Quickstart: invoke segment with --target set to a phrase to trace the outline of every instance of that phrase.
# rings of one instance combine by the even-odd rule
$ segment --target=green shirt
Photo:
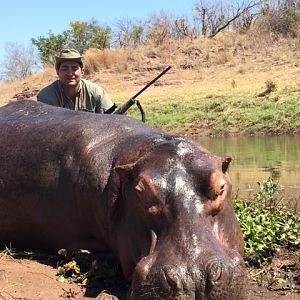
[[[115,105],[110,99],[104,89],[94,83],[87,80],[81,79],[80,84],[80,88],[76,96],[75,104],[67,97],[62,88],[58,80],[47,86],[40,91],[37,96],[37,101],[39,101],[51,105],[65,108],[75,110],[79,110],[92,112],[99,113],[103,113]]]

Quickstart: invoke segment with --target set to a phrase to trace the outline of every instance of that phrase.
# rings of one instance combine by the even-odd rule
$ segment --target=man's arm
[[[60,103],[58,95],[58,92],[56,92],[55,87],[53,82],[51,85],[44,87],[46,88],[41,89],[37,95],[37,100],[38,102],[42,102],[49,105],[57,106],[61,106]]]
[[[112,101],[106,92],[103,88],[97,85],[96,84],[94,94],[96,102],[96,108],[95,112],[98,113],[111,113],[115,110],[116,106]]]

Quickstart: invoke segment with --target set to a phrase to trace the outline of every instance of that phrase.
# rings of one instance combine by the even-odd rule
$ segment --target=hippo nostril
[[[210,266],[210,270],[209,273],[210,279],[213,284],[220,280],[220,279],[222,275],[222,266],[220,265],[221,264],[216,262],[214,263]]]
[[[179,277],[175,272],[175,271],[171,269],[169,270],[168,271],[165,267],[163,270],[164,277],[168,285],[172,288],[178,291],[178,290],[182,290],[183,286],[181,281]]]
[[[230,282],[232,278],[232,271],[230,267],[226,267],[221,261],[214,259],[212,259],[207,263],[206,268],[208,276],[209,281],[214,285],[219,284],[217,283],[222,282],[222,284],[225,284],[226,282]]]

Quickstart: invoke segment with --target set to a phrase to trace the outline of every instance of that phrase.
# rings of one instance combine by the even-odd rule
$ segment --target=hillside
[[[173,68],[138,98],[145,109],[148,124],[162,128],[171,133],[186,135],[217,135],[300,134],[300,38],[284,39],[253,31],[246,34],[230,32],[217,35],[213,40],[203,38],[191,41],[171,41],[159,47],[147,46],[133,49],[110,51],[101,51],[90,49],[86,54],[85,64],[87,71],[86,78],[103,86],[113,100],[118,104],[125,102],[142,88],[153,78],[169,65]],[[12,254],[9,248],[0,255],[5,282],[1,282],[0,298],[11,299],[26,297],[33,299],[50,299],[58,295],[62,298],[87,299],[88,291],[74,283],[70,284],[62,284],[57,279],[56,268],[58,257],[44,257],[39,253]],[[299,276],[299,253],[283,253],[282,257],[274,257],[273,264],[261,270],[249,271],[250,292],[249,300],[274,299],[300,299],[299,287],[291,285]],[[23,98],[35,99],[39,90],[57,78],[53,67],[47,67],[44,71],[23,80],[1,84],[0,95],[0,107],[11,101]],[[271,291],[267,289],[272,276],[280,283],[280,278],[288,278],[292,280],[280,289]],[[105,289],[114,292],[111,277],[105,283]],[[128,113],[135,118],[140,118],[135,107]],[[285,269],[286,277],[278,272]],[[103,299],[117,299],[111,295]]]
[[[220,34],[213,39],[200,38],[192,41],[171,41],[159,47],[147,46],[127,50],[105,51],[90,49],[85,56],[86,78],[98,83],[105,88],[113,100],[118,104],[125,102],[170,64],[173,68],[139,97],[147,116],[147,123],[164,129],[173,133],[213,135],[238,134],[296,134],[300,132],[300,108],[298,104],[300,97],[300,63],[299,38],[291,39],[280,39],[269,34],[261,35],[254,31],[246,34],[230,32]],[[10,99],[27,98],[34,99],[39,89],[56,79],[56,75],[52,67],[48,67],[44,71],[23,80],[1,84],[0,97],[0,105],[6,104]],[[134,117],[139,118],[137,110],[132,108],[129,113]]]

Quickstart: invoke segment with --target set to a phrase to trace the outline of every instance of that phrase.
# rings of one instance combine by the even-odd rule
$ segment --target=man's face
[[[77,86],[79,83],[81,79],[84,74],[84,69],[80,67],[80,64],[76,62],[72,61],[63,61],[60,66],[59,70],[57,72],[60,81],[63,86]]]

